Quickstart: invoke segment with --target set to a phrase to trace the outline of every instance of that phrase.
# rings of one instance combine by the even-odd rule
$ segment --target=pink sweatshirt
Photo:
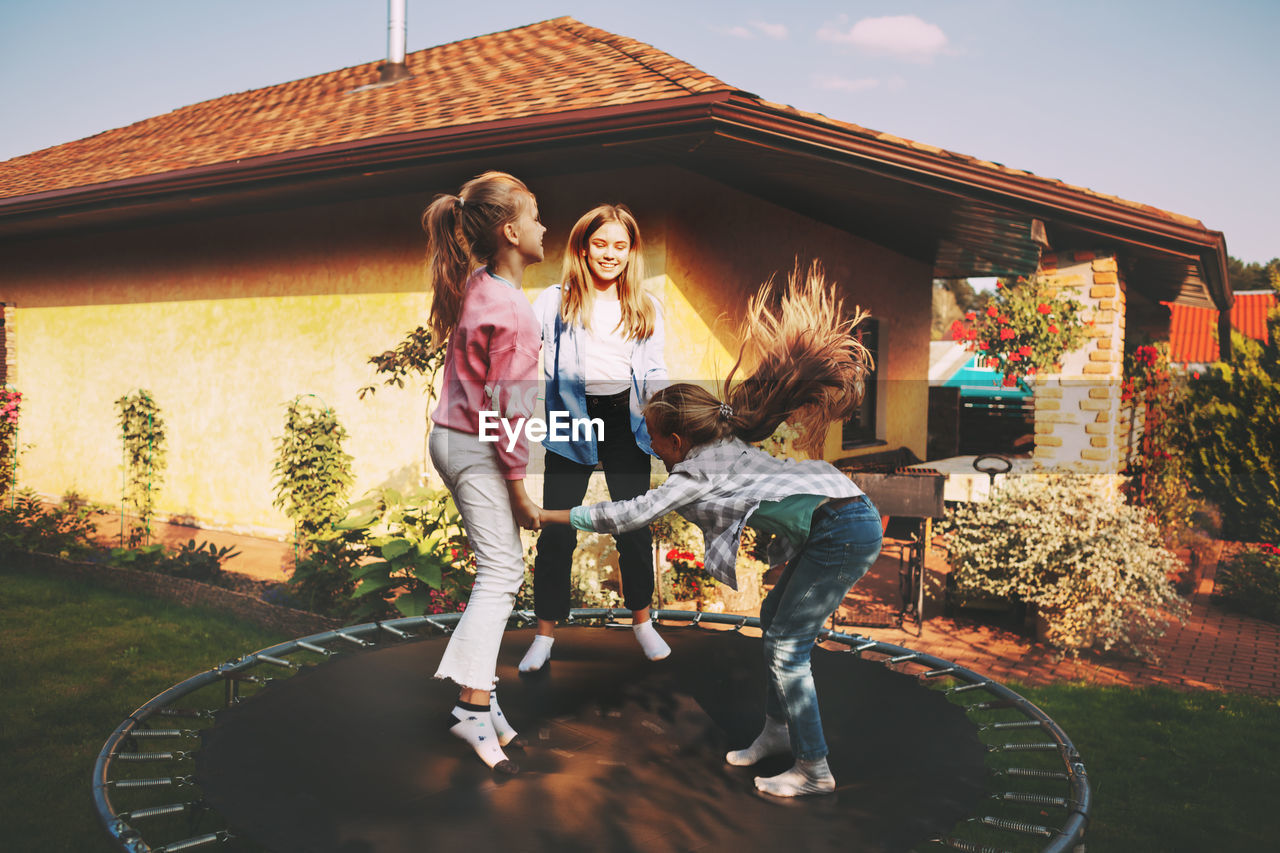
[[[524,479],[530,450],[521,424],[513,447],[509,434],[517,432],[517,418],[527,418],[535,411],[541,328],[523,291],[481,267],[467,282],[459,320],[450,338],[443,368],[443,385],[440,399],[431,416],[434,423],[448,428],[479,435],[481,410],[501,413],[490,420],[489,435],[498,437],[493,443],[499,468],[507,480]]]

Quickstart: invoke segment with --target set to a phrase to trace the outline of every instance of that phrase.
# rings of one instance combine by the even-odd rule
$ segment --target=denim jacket
[[[581,325],[568,326],[561,316],[561,285],[554,285],[543,292],[534,302],[533,309],[541,328],[543,347],[542,353],[547,417],[549,423],[552,411],[566,411],[571,419],[586,418],[585,363],[586,331]],[[638,446],[652,456],[650,441],[641,407],[652,394],[669,383],[663,354],[664,330],[661,304],[651,296],[656,309],[654,331],[650,337],[632,343],[630,409],[632,431]],[[588,429],[588,439],[576,442],[543,440],[544,448],[579,463],[593,465],[599,461],[594,434]]]

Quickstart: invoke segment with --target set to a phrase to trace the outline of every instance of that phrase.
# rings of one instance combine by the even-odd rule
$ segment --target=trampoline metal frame
[[[285,656],[302,651],[330,656],[336,652],[328,644],[370,647],[384,632],[397,641],[415,637],[410,629],[427,628],[448,634],[462,614],[452,613],[372,622],[308,635],[248,654],[192,677],[160,693],[128,716],[107,739],[94,764],[93,798],[96,815],[116,848],[127,853],[176,853],[230,840],[235,837],[225,828],[152,847],[132,825],[134,821],[186,812],[194,817],[207,810],[198,799],[118,812],[110,797],[111,790],[184,788],[192,784],[190,777],[178,775],[149,778],[110,779],[115,765],[143,761],[174,764],[190,757],[186,751],[140,751],[139,740],[191,740],[199,737],[199,729],[150,728],[155,719],[211,719],[215,712],[172,708],[172,703],[209,685],[224,683],[225,707],[241,702],[240,685],[245,682],[263,684],[275,679],[251,674],[252,669],[265,665],[294,671],[302,666]],[[996,701],[965,706],[966,712],[1008,708],[1019,711],[1026,720],[990,724],[979,730],[994,732],[1036,730],[1048,736],[1049,741],[1017,741],[986,746],[989,752],[1056,751],[1064,766],[1060,771],[1010,768],[1003,772],[1010,778],[1050,778],[1068,783],[1068,797],[1009,791],[993,794],[993,800],[1062,808],[1068,813],[1061,826],[1054,828],[989,815],[969,820],[1000,831],[1046,839],[1040,853],[1066,853],[1082,843],[1093,800],[1084,764],[1069,737],[1045,712],[1006,686],[939,657],[855,634],[824,631],[818,642],[832,642],[848,647],[843,651],[860,656],[871,653],[885,656],[880,662],[893,667],[917,666],[921,681],[946,677],[962,683],[944,690],[949,695],[981,690],[996,697]],[[735,631],[761,627],[757,617],[683,610],[654,610],[654,617],[667,622],[684,622],[687,629],[703,623],[726,626]],[[630,610],[610,609],[573,609],[566,624],[603,621],[607,625]],[[954,837],[938,837],[931,841],[953,849],[978,853],[999,853],[999,849]],[[536,618],[531,611],[515,611],[511,617],[517,628],[535,624]]]

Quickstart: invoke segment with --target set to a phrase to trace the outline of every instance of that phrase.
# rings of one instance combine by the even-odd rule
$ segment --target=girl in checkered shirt
[[[873,361],[853,333],[864,312],[847,317],[816,264],[805,275],[793,274],[775,308],[768,283],[748,304],[742,353],[723,384],[721,399],[699,386],[678,383],[657,392],[643,409],[654,450],[671,474],[662,485],[635,499],[540,513],[542,523],[568,523],[579,529],[615,534],[643,526],[674,510],[698,525],[704,534],[707,571],[717,579],[737,589],[734,564],[745,524],[774,537],[767,553],[772,564],[786,563],[783,573],[762,604],[760,616],[768,684],[763,731],[746,748],[727,753],[727,763],[747,767],[771,755],[792,753],[796,764],[779,775],[754,779],[758,790],[781,797],[833,792],[836,784],[830,771],[810,663],[811,652],[823,625],[880,554],[882,527],[877,510],[853,483],[828,462],[778,459],[751,445],[769,437],[786,418],[803,425],[805,450],[819,450],[829,422],[848,417],[861,401]],[[749,358],[756,365],[743,380],[733,379]]]

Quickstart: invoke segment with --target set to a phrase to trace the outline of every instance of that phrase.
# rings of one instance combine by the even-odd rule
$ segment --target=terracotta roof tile
[[[405,56],[411,77],[388,85],[378,85],[381,60],[260,89],[229,95],[0,163],[0,199],[21,196],[459,124],[483,122],[685,96],[712,91],[733,91],[726,83],[648,45],[582,24],[568,17],[421,50]]]
[[[1215,310],[1167,302],[1171,311],[1170,334],[1170,360],[1177,363],[1210,363],[1218,359],[1217,319],[1219,314]],[[1233,328],[1254,339],[1264,341],[1268,339],[1266,316],[1269,310],[1277,305],[1277,293],[1270,291],[1243,291],[1236,293],[1230,317]]]
[[[737,92],[732,86],[649,45],[563,17],[414,52],[405,56],[411,78],[378,86],[380,60],[274,86],[229,95],[0,163],[0,200],[249,159],[438,128],[669,99],[710,92]],[[1172,222],[1204,228],[1194,219],[846,122],[754,98],[760,105],[850,134],[1126,206]]]

